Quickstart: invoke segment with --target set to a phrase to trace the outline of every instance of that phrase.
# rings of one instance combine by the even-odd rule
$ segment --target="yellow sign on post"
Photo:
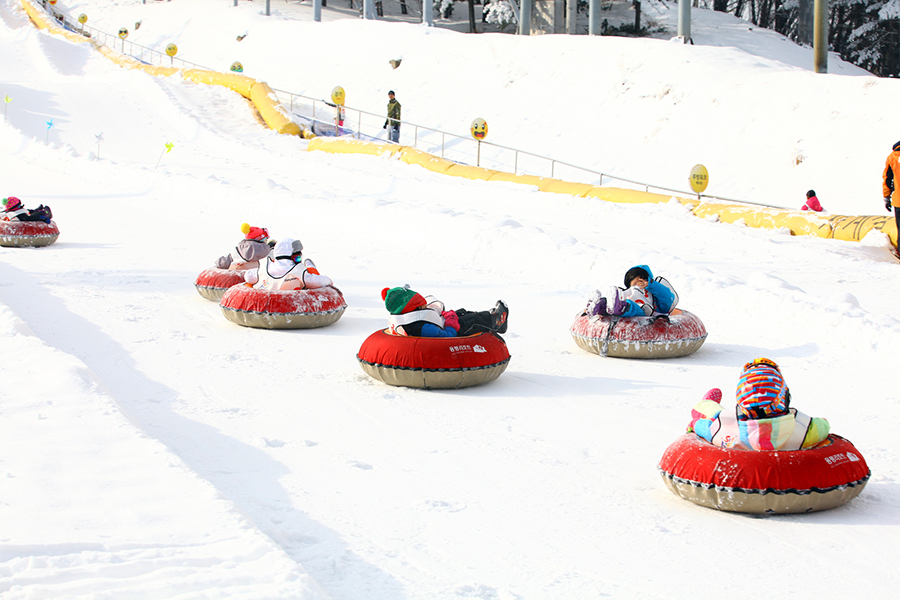
[[[479,141],[485,139],[488,131],[488,127],[486,121],[481,118],[476,118],[472,123],[470,129],[471,135]]]
[[[343,106],[345,101],[345,93],[344,89],[340,86],[336,86],[331,93],[331,98],[333,103],[338,106]]]
[[[698,195],[705,191],[708,185],[709,179],[709,174],[705,166],[701,164],[695,165],[691,171],[689,180],[692,190],[698,194]]]
[[[169,43],[166,47],[165,51],[168,56],[173,57],[177,54],[178,50],[177,45],[173,43]]]
[[[124,39],[128,37],[129,33],[127,29],[123,27],[119,29],[118,33],[118,37],[119,37],[124,40]]]
[[[86,14],[85,13],[81,13],[78,17],[77,21],[81,24],[85,24],[87,22],[88,18]]]

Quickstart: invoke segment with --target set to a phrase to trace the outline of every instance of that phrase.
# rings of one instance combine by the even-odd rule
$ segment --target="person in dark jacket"
[[[883,196],[886,209],[889,213],[893,211],[897,227],[898,235],[897,246],[900,251],[900,192],[896,191],[895,176],[900,170],[900,140],[892,146],[892,151],[888,156],[886,160],[882,178]]]
[[[501,334],[507,332],[508,318],[508,307],[502,300],[497,302],[494,308],[489,311],[469,311],[465,309],[445,310],[442,302],[431,296],[425,297],[410,289],[408,285],[402,287],[386,288],[382,289],[382,298],[390,315],[390,332],[396,335],[420,337],[460,337],[489,331]]]
[[[2,200],[3,210],[0,214],[0,220],[5,221],[12,221],[33,222],[40,221],[49,224],[52,218],[52,213],[49,206],[40,205],[37,209],[26,209],[19,198],[11,196]]]
[[[389,141],[399,144],[399,137],[401,117],[401,104],[396,100],[394,91],[388,91],[389,101],[387,107],[387,118],[384,124],[383,128],[388,130]]]

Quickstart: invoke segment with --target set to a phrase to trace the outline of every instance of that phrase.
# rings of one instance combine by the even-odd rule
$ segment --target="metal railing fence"
[[[553,178],[599,186],[615,183],[628,189],[668,193],[691,197],[767,207],[771,205],[702,194],[641,182],[569,163],[535,153],[517,149],[401,120],[400,144],[410,146],[460,164],[477,166],[519,174]],[[339,126],[334,118],[336,106],[326,100],[273,88],[279,99],[292,116],[306,122],[316,135],[352,136],[357,139],[376,141],[387,141],[385,131],[381,126],[386,116],[345,106],[345,126]],[[196,63],[169,56],[162,52],[121,39],[117,36],[78,22],[49,4],[46,0],[32,0],[38,3],[64,28],[88,37],[149,65],[214,70]]]

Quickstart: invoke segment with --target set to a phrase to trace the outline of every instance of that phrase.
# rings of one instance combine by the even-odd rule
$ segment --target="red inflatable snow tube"
[[[700,505],[726,511],[748,513],[803,513],[829,509],[842,505],[860,494],[870,477],[870,471],[862,455],[848,440],[833,434],[815,448],[790,451],[758,451],[714,446],[691,432],[682,436],[667,448],[660,461],[658,468],[667,486],[676,495]]]
[[[347,306],[340,291],[330,287],[307,290],[276,290],[256,289],[245,284],[231,287],[225,292],[220,301],[220,308],[227,319],[240,325],[249,327],[273,329],[299,329],[323,327],[332,324],[339,320]]]
[[[394,335],[385,330],[373,332],[363,343],[357,356],[363,370],[372,377],[390,385],[430,389],[452,389],[483,384],[497,379],[508,366],[510,356],[505,342],[499,335],[492,333],[483,333],[462,337],[418,337]]]
[[[39,221],[0,221],[0,247],[43,247],[54,243],[59,236],[59,230],[55,222],[51,220],[50,224]]]
[[[608,316],[596,317],[578,316],[569,330],[575,341],[582,349],[603,356],[650,359],[679,357],[694,353],[701,347],[708,335],[705,327],[698,317],[690,312],[677,309],[670,315],[659,315],[648,317],[633,317],[625,318]]]
[[[232,286],[244,283],[244,274],[247,272],[243,270],[231,270],[212,267],[202,271],[195,280],[195,287],[200,295],[209,300],[219,302],[226,291]]]

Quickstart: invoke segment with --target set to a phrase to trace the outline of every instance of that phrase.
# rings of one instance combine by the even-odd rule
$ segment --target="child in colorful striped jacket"
[[[815,447],[828,437],[830,426],[827,420],[808,416],[790,406],[790,393],[777,364],[766,358],[758,358],[744,365],[736,390],[736,405],[733,413],[724,410],[721,405],[722,393],[718,388],[711,389],[698,404],[693,407],[688,432],[692,432],[714,445],[726,448],[738,448],[773,451],[778,450],[797,450]]]

